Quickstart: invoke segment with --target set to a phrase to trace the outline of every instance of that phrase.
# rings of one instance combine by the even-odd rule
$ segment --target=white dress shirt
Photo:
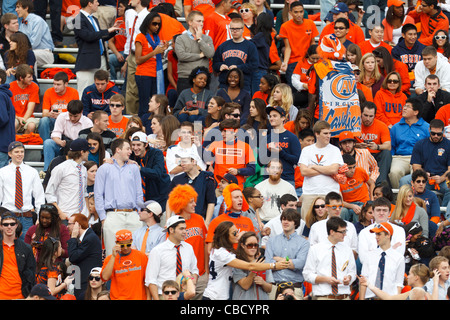
[[[376,223],[372,224],[362,230],[361,230],[358,236],[358,252],[361,263],[363,262],[369,252],[377,249],[378,247],[375,236],[375,233],[372,233],[369,231],[375,227]],[[400,245],[395,250],[404,256],[406,245],[406,239],[405,230],[401,227],[395,224],[390,223],[394,231],[391,240],[391,247],[400,242]]]
[[[326,239],[310,247],[303,271],[304,280],[312,284],[312,294],[315,296],[324,296],[332,294],[332,289],[330,283],[316,283],[316,278],[319,276],[331,277],[331,257],[333,244],[326,237]],[[350,285],[355,279],[356,279],[356,266],[353,251],[350,247],[343,242],[339,242],[335,246],[336,269],[337,273],[337,279],[343,281],[345,276],[350,276],[351,278],[349,285],[340,284],[338,286],[338,295],[349,294],[351,293]]]
[[[144,8],[143,10],[138,13],[133,9],[129,9],[125,11],[124,19],[125,21],[126,35],[127,39],[124,45],[124,54],[130,55],[130,51],[135,51],[135,42],[136,36],[140,33],[139,29],[144,19],[150,12]],[[134,26],[134,30],[133,34],[131,34],[136,15],[138,17]],[[129,40],[132,36],[132,41]],[[131,44],[131,49],[130,47]]]
[[[77,164],[74,160],[69,159],[56,166],[52,171],[45,193],[46,198],[49,203],[57,203],[62,212],[70,216],[75,213],[80,213],[78,209],[79,193],[79,178]],[[83,204],[83,209],[81,213],[88,216],[89,214],[85,199],[88,195],[87,190],[87,171],[83,164],[81,167],[82,176]]]
[[[1,206],[12,212],[25,212],[34,209],[38,215],[40,208],[40,206],[45,203],[45,196],[43,187],[37,170],[30,166],[25,164],[22,162],[19,166],[22,178],[23,207],[20,211],[15,205],[16,164],[15,166],[12,162],[10,164],[0,169],[0,200]],[[34,198],[34,205],[33,207],[32,198]]]
[[[157,285],[158,289],[158,294],[162,294],[162,284],[167,280],[172,280],[176,279],[176,272],[177,250],[174,243],[168,239],[167,240],[153,248],[150,252],[149,259],[146,270],[145,283],[146,286],[153,284]],[[199,274],[199,271],[197,267],[197,260],[192,246],[184,241],[179,244],[181,244],[180,251],[182,262],[182,267],[183,271],[187,269],[193,274]]]
[[[405,269],[405,265],[404,256],[399,253],[391,247],[386,251],[383,286],[382,290],[391,295],[396,295],[400,293],[398,288],[403,288]],[[365,261],[362,266],[361,274],[368,279],[371,284],[376,285],[376,281],[378,270],[378,266],[382,251],[381,247],[369,252]],[[371,298],[376,296],[368,287],[364,298]]]
[[[315,222],[310,229],[310,234],[308,240],[310,241],[310,245],[312,246],[324,240],[327,240],[328,236],[326,225],[328,218],[323,220]],[[347,232],[344,239],[344,243],[351,247],[357,253],[358,247],[358,235],[355,227],[352,223],[347,221],[347,227],[346,225]]]

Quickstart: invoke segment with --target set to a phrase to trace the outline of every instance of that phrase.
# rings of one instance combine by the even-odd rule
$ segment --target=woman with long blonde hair
[[[358,81],[365,85],[371,89],[374,98],[376,93],[380,89],[384,79],[384,76],[380,73],[376,59],[375,55],[371,52],[364,54],[361,59],[359,67],[361,73]]]
[[[292,89],[288,84],[284,83],[280,83],[275,85],[273,89],[269,101],[269,105],[266,107],[273,106],[280,106],[286,111],[287,117],[286,121],[295,120],[299,109],[293,105],[293,100]]]
[[[418,222],[422,228],[424,237],[428,237],[429,233],[428,215],[426,211],[420,206],[415,202],[413,188],[409,185],[404,185],[400,187],[397,197],[396,206],[392,213],[391,218],[391,222],[401,225],[406,225],[412,222]]]

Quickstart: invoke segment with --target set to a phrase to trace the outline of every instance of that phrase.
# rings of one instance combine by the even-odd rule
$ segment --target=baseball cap
[[[392,236],[394,231],[393,230],[392,226],[387,222],[383,222],[383,223],[378,224],[377,223],[373,229],[370,229],[370,232],[373,233],[378,233],[383,231],[388,233]]]
[[[166,230],[170,229],[168,228],[180,222],[185,222],[185,220],[184,218],[180,216],[175,214],[176,215],[172,215],[168,220],[167,218],[166,225]]]
[[[14,141],[10,143],[8,147],[8,152],[9,152],[18,147],[20,147],[24,148],[24,144],[22,142],[18,141]]]
[[[286,111],[280,106],[270,106],[266,107],[266,113],[269,114],[270,114],[271,111],[274,110],[280,113],[280,115],[284,117],[285,115],[286,117]]]
[[[356,140],[352,132],[348,131],[344,131],[339,134],[339,142],[347,141],[348,140],[352,140],[356,141]]]
[[[103,267],[95,267],[91,269],[90,274],[95,273],[99,273],[100,275],[102,268]]]
[[[347,4],[346,4],[342,2],[337,2],[334,7],[329,11],[334,14],[338,14],[342,12],[349,12],[349,8],[348,8]]]
[[[30,296],[36,296],[36,295],[47,300],[56,300],[56,297],[51,294],[50,290],[46,285],[42,284],[37,284],[31,289],[30,294]]]
[[[388,8],[392,6],[396,6],[397,7],[402,6],[406,3],[404,1],[398,0],[388,0],[387,2],[387,6]]]
[[[157,202],[153,200],[150,200],[144,203],[144,210],[145,208],[147,209],[153,213],[158,216],[160,216],[162,212],[162,208],[160,204]]]
[[[147,140],[147,136],[144,132],[140,131],[136,132],[131,136],[131,141],[137,141],[145,143],[149,142]]]
[[[192,149],[190,149],[186,152],[179,151],[181,152],[174,155],[176,156],[174,157],[179,158],[190,158],[198,162],[202,161],[201,160],[199,155],[197,151]]]
[[[70,151],[88,151],[89,149],[90,148],[87,140],[82,138],[80,138],[73,140],[70,144]]]
[[[224,174],[226,175],[220,176],[218,174],[217,178],[220,180],[222,180],[222,179],[228,182],[229,183],[233,183],[238,184],[238,182],[237,178],[233,175],[229,173]]]

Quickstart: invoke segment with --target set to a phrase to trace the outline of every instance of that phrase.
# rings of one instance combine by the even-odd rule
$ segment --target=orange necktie
[[[148,227],[147,229],[144,236],[143,241],[141,248],[141,252],[145,254],[146,251],[147,237],[148,239],[149,229]]]

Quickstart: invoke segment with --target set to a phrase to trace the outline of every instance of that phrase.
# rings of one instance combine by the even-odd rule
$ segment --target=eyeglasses
[[[113,108],[119,108],[123,106],[122,104],[110,104],[109,106]]]
[[[344,206],[342,205],[325,205],[328,207],[334,210],[339,209],[340,209]]]
[[[315,210],[316,209],[321,208],[325,208],[326,205],[324,204],[320,204],[322,205],[315,205],[313,206]]]
[[[443,134],[443,132],[436,132],[430,131],[430,135],[433,136],[442,136]]]
[[[337,230],[334,232],[340,233],[345,235],[347,233],[347,229],[343,230]]]
[[[173,295],[177,294],[178,291],[176,290],[166,290],[168,291],[163,291],[164,295]]]
[[[255,249],[259,248],[259,244],[257,243],[250,243],[245,245],[247,249]]]
[[[447,39],[447,36],[445,35],[440,35],[442,36],[436,35],[434,38],[437,40],[443,40]]]
[[[131,247],[132,244],[130,243],[126,244],[120,244],[120,247],[123,248],[127,247]]]
[[[5,227],[10,227],[11,226],[12,227],[16,225],[18,223],[16,222],[13,222],[9,223],[2,223],[2,226]]]
[[[101,280],[101,277],[99,276],[89,276],[89,281],[94,281],[92,280],[99,281]]]
[[[246,13],[250,12],[250,9],[248,8],[243,8],[245,9],[240,9],[239,11],[242,15],[242,13]]]
[[[388,83],[398,84],[400,81],[401,80],[395,79],[388,79],[387,82]]]
[[[428,181],[424,180],[417,180],[413,182],[417,183],[424,184]]]

